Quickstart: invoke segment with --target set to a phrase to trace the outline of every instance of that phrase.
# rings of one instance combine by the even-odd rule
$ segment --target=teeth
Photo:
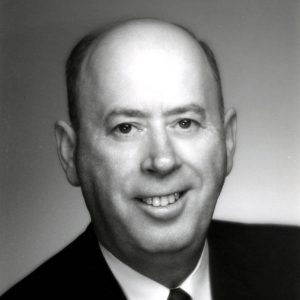
[[[147,204],[156,207],[160,207],[160,206],[164,207],[174,203],[180,198],[180,196],[179,192],[176,192],[176,193],[165,196],[163,196],[159,197],[159,196],[143,198],[142,201]]]
[[[160,206],[160,198],[158,197],[154,197],[152,203],[152,205],[156,207]]]
[[[169,195],[168,198],[168,202],[171,204],[175,202],[175,196],[171,195]]]
[[[160,205],[163,206],[167,206],[169,204],[168,199],[168,197],[164,196],[166,197],[161,197]]]

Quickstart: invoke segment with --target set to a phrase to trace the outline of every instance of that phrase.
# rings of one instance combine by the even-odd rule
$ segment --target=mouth
[[[176,192],[171,194],[163,195],[155,195],[157,196],[138,198],[138,199],[148,206],[157,207],[165,207],[171,205],[175,203],[184,195],[186,191],[179,191],[181,192]]]

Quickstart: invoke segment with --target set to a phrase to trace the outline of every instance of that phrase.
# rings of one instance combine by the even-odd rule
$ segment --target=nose
[[[150,141],[148,145],[147,154],[145,158],[142,162],[141,167],[143,171],[149,174],[164,176],[169,174],[180,168],[181,164],[181,158],[177,155],[176,150],[174,146],[168,136],[166,132],[159,132],[161,133],[156,133],[152,135],[149,139]]]

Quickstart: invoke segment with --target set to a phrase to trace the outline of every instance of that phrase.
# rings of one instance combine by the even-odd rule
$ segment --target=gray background
[[[173,21],[187,26],[208,42],[215,51],[220,64],[224,87],[224,94],[227,105],[236,107],[238,112],[238,144],[234,169],[227,182],[217,207],[215,218],[248,222],[295,224],[300,225],[299,177],[300,151],[299,95],[300,1],[252,0],[212,0],[206,1],[194,0],[81,0],[27,0],[1,0],[0,5],[0,29],[1,49],[0,88],[1,92],[0,117],[0,294],[16,281],[24,276],[48,257],[60,249],[83,229],[89,220],[79,189],[69,186],[60,167],[56,154],[53,126],[54,120],[66,118],[66,95],[64,87],[63,67],[66,56],[74,42],[89,30],[106,22],[121,18],[151,16]]]

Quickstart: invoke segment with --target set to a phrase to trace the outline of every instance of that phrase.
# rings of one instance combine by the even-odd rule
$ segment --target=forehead
[[[82,94],[88,94],[88,99],[93,99],[100,95],[104,99],[114,100],[112,99],[124,100],[126,95],[137,97],[141,94],[145,100],[147,92],[151,98],[157,97],[173,99],[192,96],[190,92],[207,88],[216,89],[215,81],[207,60],[198,42],[182,29],[174,25],[155,21],[134,21],[115,28],[93,44],[86,58],[83,63],[80,82]]]

